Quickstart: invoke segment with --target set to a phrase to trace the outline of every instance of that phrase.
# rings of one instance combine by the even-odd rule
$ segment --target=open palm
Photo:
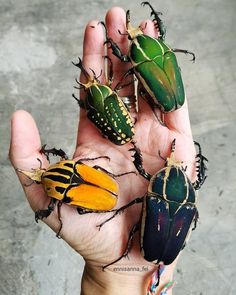
[[[96,226],[111,215],[111,213],[99,214],[94,213],[90,214],[79,215],[75,209],[68,205],[63,204],[61,208],[61,215],[63,226],[60,234],[66,242],[83,256],[88,265],[99,267],[110,262],[120,256],[125,249],[130,229],[139,221],[141,210],[141,205],[135,205],[103,226],[99,232]],[[135,140],[143,155],[145,170],[152,175],[165,165],[158,152],[164,157],[169,156],[172,139],[176,138],[176,158],[181,161],[187,167],[187,173],[193,182],[195,174],[195,167],[194,163],[195,151],[189,121],[187,103],[180,109],[164,116],[165,127],[158,122],[149,106],[143,100],[139,98],[139,110],[135,127]],[[131,171],[135,171],[132,160],[130,149],[132,145],[117,146],[102,137],[94,125],[87,119],[85,111],[81,109],[77,145],[74,156],[75,160],[86,157],[108,156],[111,160],[101,159],[84,163],[90,165],[99,165],[115,174]],[[10,158],[14,167],[26,170],[39,167],[37,158],[41,159],[45,169],[49,165],[46,159],[40,152],[41,144],[38,130],[32,117],[24,111],[17,111],[12,118],[12,136],[10,154]],[[86,27],[84,40],[83,63],[87,70],[92,69],[98,74],[104,71],[105,64],[104,59],[105,52],[103,27],[96,21],[92,21]],[[148,182],[139,175],[129,174],[116,179],[120,186],[119,198],[117,208],[127,203],[136,197],[144,195],[147,190]],[[108,33],[119,46],[124,53],[128,51],[128,42],[127,37],[119,34],[118,30],[125,33],[125,12],[119,8],[113,8],[107,13],[106,22]],[[46,195],[41,185],[34,184],[24,188],[28,200],[33,210],[46,209],[50,200]],[[136,237],[128,260],[124,259],[117,263],[121,265],[140,265],[146,263],[139,253],[138,242],[138,237]],[[130,63],[123,63],[113,56],[108,48],[108,54],[112,60],[115,74],[113,85],[115,85],[130,67]],[[45,221],[54,231],[58,232],[59,224],[56,209]],[[155,29],[151,21],[143,22],[146,34],[155,36]],[[123,96],[133,95],[135,85],[131,85],[121,90],[119,94]],[[22,184],[27,181],[24,175],[18,175]],[[101,76],[100,80],[105,82],[105,77]],[[81,92],[82,100],[85,94]]]

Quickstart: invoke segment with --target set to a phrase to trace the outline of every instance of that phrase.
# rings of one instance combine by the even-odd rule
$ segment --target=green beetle
[[[161,13],[155,11],[148,2],[142,2],[142,5],[149,5],[151,9],[151,13],[154,17],[154,22],[155,26],[158,30],[158,39],[154,38],[143,33],[140,27],[135,28],[130,25],[130,14],[128,9],[126,16],[126,20],[127,34],[130,41],[130,45],[128,55],[122,54],[118,46],[106,33],[107,37],[106,43],[110,45],[113,54],[123,61],[132,63],[132,67],[126,74],[124,78],[130,74],[134,73],[144,88],[151,98],[151,100],[145,96],[152,108],[158,106],[163,113],[171,112],[179,108],[184,104],[185,96],[184,87],[179,66],[174,52],[181,52],[193,55],[193,62],[195,59],[195,54],[189,51],[181,49],[173,49],[164,42],[165,36],[165,29],[163,23],[158,15]]]
[[[86,91],[86,97],[84,101],[80,100],[73,93],[73,96],[77,101],[80,106],[86,110],[88,118],[92,121],[105,137],[109,139],[113,143],[117,145],[123,145],[131,141],[134,135],[134,123],[132,118],[126,106],[115,90],[117,89],[112,90],[111,85],[112,80],[113,76],[112,63],[110,69],[110,76],[108,80],[105,84],[100,83],[100,82],[93,71],[93,77],[87,72],[82,63],[81,59],[79,59],[79,63],[73,64],[80,69],[87,80],[86,84],[76,80],[80,87],[74,87],[79,89],[82,88]],[[121,88],[119,83],[116,88]]]

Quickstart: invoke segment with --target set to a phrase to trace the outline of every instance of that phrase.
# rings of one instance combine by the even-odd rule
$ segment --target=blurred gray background
[[[132,21],[137,24],[141,20],[149,17],[149,8],[141,9],[138,1],[115,0],[85,1],[40,0],[36,1],[26,0],[10,1],[0,0],[0,164],[0,294],[35,294],[39,295],[56,294],[78,294],[83,266],[83,259],[62,241],[57,239],[52,231],[41,223],[37,225],[8,159],[8,150],[10,134],[9,120],[12,112],[17,109],[25,109],[33,115],[40,130],[42,141],[64,148],[71,156],[74,149],[78,114],[78,107],[71,97],[77,71],[70,62],[82,54],[82,41],[84,27],[90,19],[103,19],[106,11],[113,6],[120,6],[126,9],[131,9]],[[236,194],[235,152],[236,142],[236,99],[235,95],[236,63],[236,37],[235,28],[236,0],[173,0],[161,1],[152,0],[153,7],[163,12],[163,19],[167,27],[167,43],[176,48],[184,48],[194,51],[197,57],[196,63],[192,64],[184,55],[178,55],[187,94],[194,139],[201,143],[204,153],[209,158],[209,176],[199,195],[200,223],[179,261],[175,277],[177,283],[173,294],[199,295],[236,294],[236,232],[235,228]]]

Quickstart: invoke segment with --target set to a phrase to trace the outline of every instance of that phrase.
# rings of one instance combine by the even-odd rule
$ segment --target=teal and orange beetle
[[[179,66],[174,52],[181,52],[187,54],[191,54],[194,62],[195,58],[195,54],[189,51],[181,49],[172,49],[164,42],[165,36],[165,29],[163,23],[159,17],[160,12],[156,12],[148,2],[142,2],[142,5],[148,5],[151,9],[151,13],[154,17],[154,23],[158,31],[159,38],[154,38],[143,33],[140,27],[135,28],[130,25],[130,14],[129,9],[126,14],[126,24],[127,32],[123,35],[128,35],[128,39],[131,41],[130,43],[128,55],[123,55],[118,46],[107,34],[105,43],[109,44],[113,54],[121,60],[125,62],[132,62],[132,67],[123,78],[134,73],[140,82],[144,89],[144,96],[152,108],[159,107],[163,113],[171,112],[181,107],[184,103],[185,99],[185,95],[183,83]],[[146,92],[149,96],[145,96]]]
[[[60,228],[57,234],[58,237],[62,227],[62,222],[60,218],[60,206],[64,203],[76,207],[79,214],[92,213],[103,213],[111,211],[116,206],[119,191],[117,182],[112,178],[136,172],[129,172],[115,175],[98,166],[91,167],[83,163],[83,161],[94,160],[101,158],[109,159],[108,157],[86,158],[75,161],[66,159],[68,158],[63,151],[55,149],[56,148],[46,150],[44,145],[42,152],[48,157],[49,153],[62,156],[60,162],[50,165],[47,169],[43,169],[40,164],[39,168],[32,171],[26,171],[17,168],[17,171],[22,173],[34,182],[42,185],[46,193],[51,199],[47,209],[39,210],[35,212],[35,219],[37,223],[39,219],[47,218],[53,211],[56,205],[58,206],[58,218],[60,222]]]
[[[112,91],[111,85],[113,78],[113,72],[111,60],[107,57],[106,57],[110,62],[110,76],[105,84],[100,83],[100,82],[93,71],[93,77],[92,78],[83,66],[81,59],[79,59],[79,63],[75,64],[82,72],[87,81],[86,84],[76,80],[80,87],[74,87],[77,88],[83,88],[86,92],[86,97],[84,101],[80,100],[73,93],[73,96],[77,101],[80,107],[85,109],[87,113],[87,116],[94,125],[99,129],[101,133],[113,143],[117,145],[123,145],[131,141],[134,135],[134,125],[133,120],[126,106],[122,100],[118,95],[116,91],[118,87],[119,89],[127,85],[120,86],[119,82],[116,87]]]
[[[193,184],[189,179],[181,163],[175,159],[174,153],[175,147],[175,140],[172,141],[170,157],[167,158],[165,167],[158,171],[152,176],[144,170],[142,158],[140,151],[134,148],[135,153],[134,155],[136,167],[140,174],[149,181],[148,191],[145,196],[137,198],[126,205],[116,210],[113,216],[103,222],[100,227],[113,218],[120,212],[135,204],[139,203],[143,204],[141,217],[139,224],[134,225],[130,233],[126,250],[121,257],[103,267],[103,269],[127,256],[130,249],[133,236],[136,230],[140,229],[140,248],[142,256],[148,261],[160,265],[169,265],[175,260],[179,253],[184,247],[191,231],[195,228],[198,218],[198,211],[196,205],[197,200],[196,195],[196,190],[200,188],[206,178],[206,166],[204,161],[208,160],[201,154],[201,150],[199,147],[199,152],[196,157],[197,164],[197,175],[198,179]]]

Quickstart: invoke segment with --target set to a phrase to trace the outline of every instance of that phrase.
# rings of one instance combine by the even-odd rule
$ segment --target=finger
[[[91,69],[95,72],[96,76],[99,76],[102,70],[102,74],[99,79],[103,84],[105,81],[105,75],[104,58],[105,52],[104,41],[104,34],[102,25],[97,21],[93,20],[87,24],[84,35],[83,52],[83,65],[87,72],[92,76],[93,76]],[[95,140],[102,137],[96,127],[88,119],[85,110],[80,109],[80,119],[77,137],[77,147],[83,143],[87,143],[91,141],[91,137],[94,141]],[[85,77],[81,72],[80,81],[85,83],[87,82]],[[84,99],[86,94],[84,90],[81,90],[80,94],[80,98]]]
[[[164,121],[168,128],[170,130],[178,132],[178,133],[187,135],[188,137],[192,137],[191,125],[190,124],[189,113],[188,108],[187,101],[185,98],[185,102],[183,106],[177,110],[174,111],[166,114],[164,114]]]
[[[105,83],[105,69],[104,54],[105,56],[104,35],[103,28],[101,24],[98,23],[100,22],[95,20],[90,22],[89,22],[85,29],[83,47],[83,64],[86,69],[93,78],[93,74],[91,70],[92,69],[95,73],[97,77],[101,74],[102,75],[98,78],[101,83]],[[81,76],[81,81],[86,81],[86,80],[83,74]]]
[[[10,144],[9,157],[12,164],[14,168],[18,168],[24,170],[29,171],[33,168],[39,168],[39,163],[36,158],[41,159],[43,167],[48,164],[47,163],[40,152],[41,146],[40,138],[38,130],[34,120],[33,119],[30,114],[24,111],[20,110],[15,112],[12,116],[11,121],[11,140]],[[45,194],[43,190],[41,185],[33,184],[29,186],[24,185],[32,181],[21,173],[17,173],[20,181],[25,191],[26,195],[31,207],[35,211],[43,207],[44,209],[45,203],[49,204],[49,198]]]
[[[127,54],[128,52],[129,41],[127,35],[123,35],[118,32],[126,33],[126,15],[125,11],[121,8],[117,7],[113,7],[107,12],[106,17],[106,23],[108,35],[118,46],[123,54]],[[127,62],[123,62],[118,58],[112,54],[112,50],[108,48],[108,55],[112,60],[114,76],[114,80],[113,85],[116,86],[117,84],[125,74],[131,68],[131,64]],[[118,92],[120,96],[134,96],[134,83],[131,83],[130,85],[123,88]],[[134,77],[130,76],[121,83],[125,84],[130,81],[132,82],[133,78]]]
[[[155,38],[157,38],[158,34],[158,33],[154,25],[153,21],[152,21],[149,19],[142,21],[140,25],[140,27],[144,34],[147,35],[151,36]]]

